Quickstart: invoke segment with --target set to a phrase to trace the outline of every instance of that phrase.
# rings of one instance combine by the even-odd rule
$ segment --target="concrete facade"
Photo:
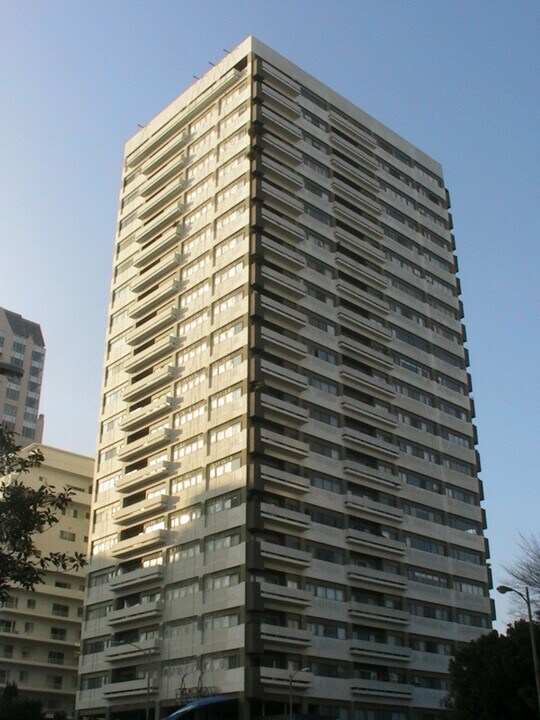
[[[45,355],[45,346],[40,326],[36,323],[25,319],[18,314],[0,307],[0,418],[3,423],[18,434],[17,441],[20,445],[27,445],[32,442],[41,442],[43,433],[43,415],[38,414]]]
[[[63,710],[71,719],[74,713],[80,633],[86,569],[67,572],[59,570],[47,572],[44,583],[39,585],[32,591],[14,589],[9,600],[0,606],[0,688],[8,682],[17,682],[20,697],[41,700],[46,717],[52,717],[55,712]],[[53,551],[66,552],[69,556],[76,552],[85,554],[87,549],[93,463],[91,458],[47,446],[41,446],[45,459],[40,468],[33,469],[23,478],[30,487],[37,487],[45,481],[59,490],[69,485],[74,491],[72,502],[59,522],[36,539],[36,546],[43,555]],[[37,448],[37,444],[31,444],[26,450]]]
[[[261,43],[250,37],[149,123],[126,146],[113,275],[92,517],[91,552],[80,670],[79,716],[86,719],[144,717],[147,696],[157,716],[176,708],[201,686],[239,700],[237,713],[246,719],[287,713],[290,693],[294,712],[350,720],[425,720],[439,717],[449,657],[456,645],[490,628],[492,611],[473,408],[448,195],[438,163]]]

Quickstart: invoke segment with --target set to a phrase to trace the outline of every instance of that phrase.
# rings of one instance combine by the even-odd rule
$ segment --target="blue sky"
[[[236,0],[233,4],[217,0],[76,2],[4,0],[0,7],[0,259],[1,275],[0,304],[42,324],[48,352],[41,409],[46,415],[44,442],[86,454],[94,454],[113,242],[123,143],[143,124],[246,36],[252,33],[441,162],[451,195],[470,354],[495,584],[504,581],[503,567],[516,555],[519,532],[539,532],[540,484],[537,479],[538,325],[535,319],[539,257],[539,148],[540,4],[536,2],[468,2],[363,0]],[[506,599],[497,601],[501,628],[509,618]]]

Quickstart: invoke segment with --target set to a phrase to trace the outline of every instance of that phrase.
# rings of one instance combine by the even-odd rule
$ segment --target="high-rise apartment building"
[[[80,636],[86,569],[70,570],[55,569],[46,572],[43,583],[37,585],[34,590],[13,589],[8,600],[0,604],[0,690],[8,682],[16,682],[20,698],[42,701],[45,718],[52,718],[55,713],[63,711],[69,719],[74,716]],[[57,551],[72,555],[76,552],[85,554],[87,550],[93,464],[92,458],[47,446],[41,446],[45,459],[40,467],[31,470],[24,478],[25,485],[36,488],[45,482],[60,490],[69,485],[73,490],[72,501],[56,524],[36,538],[36,546],[43,555]],[[39,446],[33,444],[24,450],[30,451]]]
[[[448,196],[438,163],[255,39],[249,37],[126,144],[107,341],[78,705],[80,719],[144,717],[147,698],[157,718],[199,694],[221,695],[216,717],[256,718],[293,712],[344,720],[432,720],[439,717],[453,648],[491,627],[489,579],[471,389]]]
[[[18,433],[17,442],[24,446],[34,441],[41,442],[43,431],[43,416],[38,413],[45,354],[45,345],[40,325],[25,319],[19,314],[0,308],[0,422]]]

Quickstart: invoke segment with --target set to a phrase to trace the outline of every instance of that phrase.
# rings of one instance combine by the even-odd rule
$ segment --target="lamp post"
[[[308,672],[310,668],[306,667],[289,673],[289,720],[292,720],[293,715],[292,710],[292,685],[294,677],[300,672]]]
[[[146,701],[145,708],[145,716],[146,720],[150,720],[150,672],[148,667],[147,674]],[[128,645],[137,648],[141,652],[147,657],[150,657],[151,653],[138,645],[137,643],[126,641],[121,641],[116,644],[120,646],[124,645]]]
[[[540,715],[540,669],[535,639],[534,628],[529,590],[527,586],[524,587],[524,594],[518,590],[504,585],[500,585],[496,588],[499,593],[504,594],[511,592],[515,593],[521,597],[525,602],[527,607],[529,624],[530,636],[533,659],[534,670],[537,695],[538,709]]]

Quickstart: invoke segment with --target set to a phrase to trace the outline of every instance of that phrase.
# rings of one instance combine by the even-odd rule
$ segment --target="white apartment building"
[[[449,201],[440,164],[257,40],[249,37],[142,129],[126,146],[112,285],[91,530],[91,555],[82,637],[78,715],[83,720],[141,718],[166,716],[191,698],[209,693],[215,702],[187,712],[184,717],[254,718],[292,714],[342,720],[434,720],[441,717],[448,661],[457,644],[472,640],[491,626],[490,581],[471,389]]]
[[[34,590],[13,589],[9,600],[0,605],[0,690],[8,682],[16,682],[20,698],[42,701],[45,718],[52,718],[55,712],[63,711],[70,719],[74,716],[80,636],[86,569],[68,571],[56,570],[47,571],[43,583],[36,586]],[[59,522],[36,538],[37,549],[44,555],[57,551],[72,555],[76,552],[86,554],[90,512],[93,459],[49,446],[40,446],[46,461],[38,468],[32,469],[24,478],[25,484],[36,488],[45,482],[53,486],[59,491],[68,486],[73,489],[72,501]],[[33,444],[24,449],[30,452],[39,446]]]
[[[18,434],[16,439],[19,445],[27,445],[33,442],[41,442],[43,433],[43,415],[38,414],[45,357],[45,345],[40,325],[4,308],[0,308],[0,421]]]

